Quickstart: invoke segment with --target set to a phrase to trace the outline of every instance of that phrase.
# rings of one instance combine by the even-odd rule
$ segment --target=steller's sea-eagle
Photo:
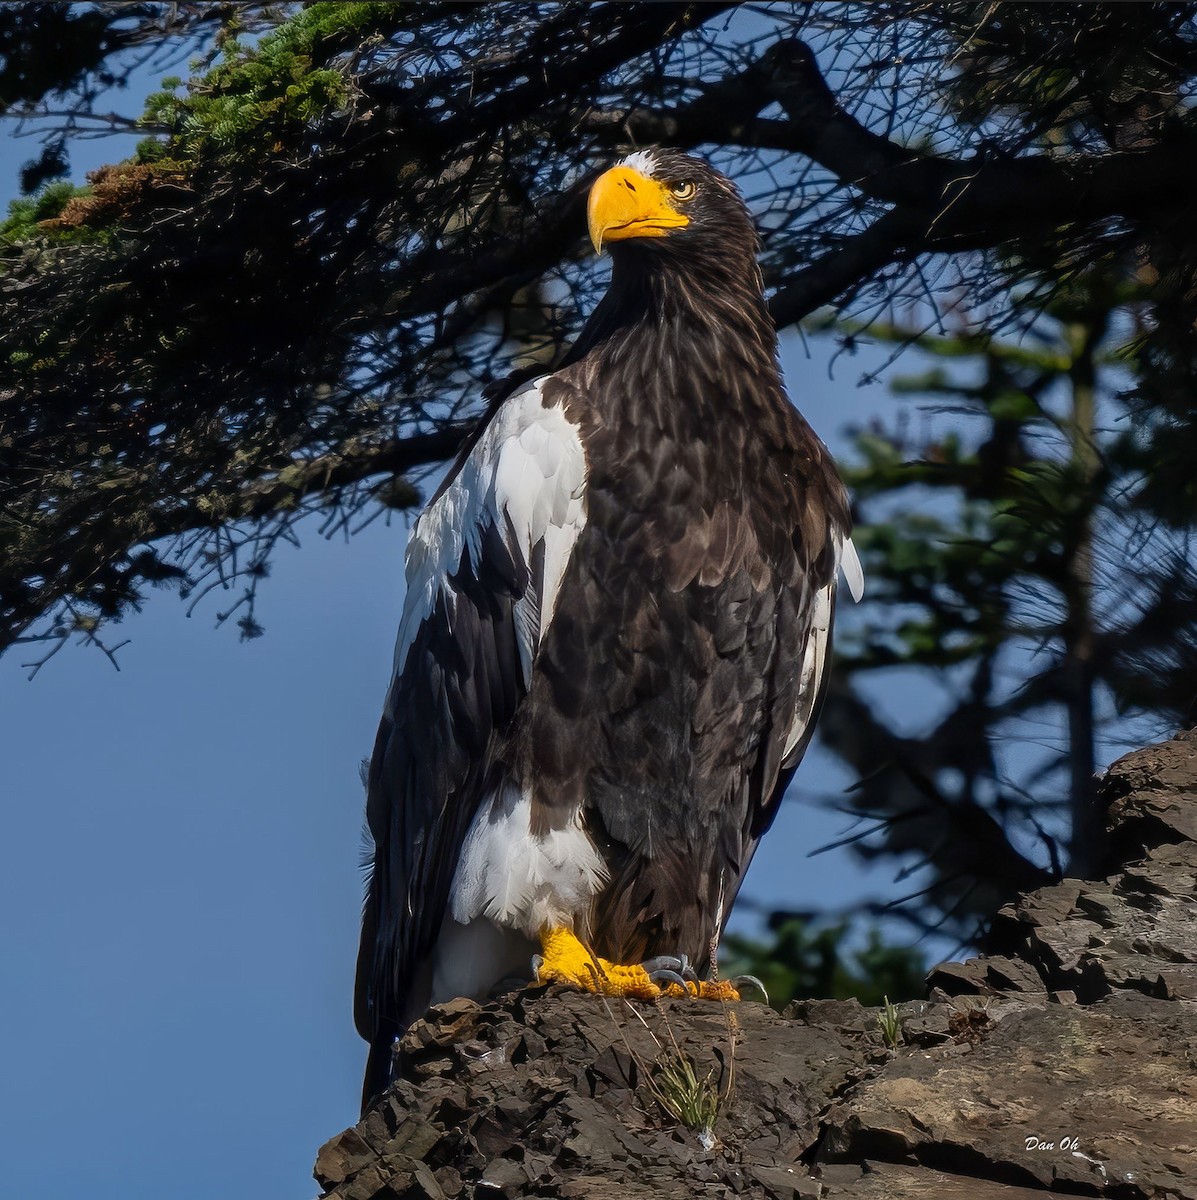
[[[432,1001],[483,995],[502,978],[524,974],[612,994],[648,997],[705,973],[751,858],[810,739],[826,684],[838,570],[858,598],[863,580],[851,542],[848,499],[829,452],[787,398],[780,375],[776,334],[765,305],[753,223],[733,184],[706,164],[676,151],[653,148],[631,154],[596,179],[587,204],[591,240],[612,255],[612,282],[563,366],[518,388],[493,405],[415,526],[406,556],[407,589],[390,685],[368,775],[367,822],[373,845],[358,964],[355,1023],[372,1048],[363,1092],[367,1103],[389,1083],[393,1041]],[[736,997],[726,981],[691,986],[704,996]]]

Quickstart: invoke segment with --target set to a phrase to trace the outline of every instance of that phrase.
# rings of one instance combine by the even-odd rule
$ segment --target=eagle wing
[[[863,595],[863,572],[854,545],[845,532],[834,527],[831,531],[831,542],[835,563],[830,581],[812,590],[803,638],[795,708],[782,750],[782,770],[791,770],[799,764],[812,737],[826,689],[838,575],[842,573],[853,599],[859,603]]]
[[[496,781],[495,748],[527,691],[533,657],[552,616],[560,583],[585,517],[586,459],[578,429],[564,411],[565,388],[542,376],[499,404],[415,525],[406,554],[406,596],[397,640],[393,679],[386,699],[367,780],[367,826],[373,844],[357,975],[355,1018],[360,1033],[389,1061],[390,1041],[423,1005],[428,957],[444,917],[462,844],[483,797]]]
[[[831,521],[824,552],[830,559],[830,571],[817,569],[818,554],[804,564],[806,586],[790,593],[788,606],[783,596],[778,615],[781,653],[774,665],[775,678],[765,685],[772,696],[770,730],[762,741],[757,762],[746,780],[747,809],[744,839],[737,862],[739,875],[727,887],[721,882],[718,903],[717,933],[721,930],[759,841],[772,824],[789,785],[813,736],[828,685],[838,580],[841,573],[854,601],[860,602],[864,589],[863,570],[846,526]]]

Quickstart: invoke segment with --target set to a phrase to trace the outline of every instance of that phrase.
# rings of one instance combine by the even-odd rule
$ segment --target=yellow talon
[[[741,995],[728,981],[698,981],[684,990],[676,983],[670,984],[663,990],[663,994],[672,997],[688,996],[695,999],[729,1001],[740,1001]]]
[[[592,993],[652,1000],[660,996],[662,991],[639,965],[618,965],[593,955],[568,928],[559,927],[542,930],[540,937],[543,959],[538,971],[539,981],[563,983]]]
[[[741,997],[739,992],[728,981],[701,981],[698,985],[698,998],[708,1000],[739,1001]],[[671,993],[677,988],[674,984]]]
[[[562,927],[543,929],[541,933],[542,960],[537,972],[538,981],[566,984],[588,992],[610,996],[654,1000],[662,995],[677,997],[689,995],[708,1000],[739,1001],[739,992],[728,982],[698,982],[695,989],[684,989],[674,982],[663,989],[654,982],[642,966],[617,964],[601,958],[589,951],[570,929]]]

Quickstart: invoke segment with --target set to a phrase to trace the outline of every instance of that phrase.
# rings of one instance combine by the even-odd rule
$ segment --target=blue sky
[[[241,644],[233,627],[212,628],[225,596],[211,596],[190,619],[174,593],[157,594],[121,628],[120,672],[96,651],[66,648],[30,683],[21,664],[36,654],[19,648],[0,661],[1,813],[4,1010],[0,1128],[8,1192],[28,1200],[120,1200],[301,1197],[317,1193],[309,1175],[318,1145],[356,1119],[363,1051],[349,1015],[361,889],[359,760],[369,752],[388,675],[402,588],[403,519],[375,523],[350,543],[324,541],[309,527],[301,549],[281,548],[259,604],[266,637]],[[809,851],[844,832],[844,820],[801,799],[840,790],[851,781],[815,748],[750,873],[743,895],[773,907],[824,907],[896,892],[885,870],[866,874],[845,849],[810,859]],[[844,428],[894,404],[881,387],[855,383],[882,355],[867,349],[828,372],[829,346],[789,335],[782,354],[792,394],[834,450],[845,449]],[[0,180],[13,196],[17,166],[36,152],[32,142],[0,139]],[[76,146],[74,175],[128,151],[114,138]],[[905,692],[894,700],[915,725],[926,710]]]

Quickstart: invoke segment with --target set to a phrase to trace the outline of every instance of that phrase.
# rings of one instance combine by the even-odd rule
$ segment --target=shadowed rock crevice
[[[853,1001],[803,1001],[780,1014],[753,1002],[728,1007],[679,1001],[637,1006],[549,988],[510,993],[483,1005],[461,1000],[433,1009],[402,1040],[396,1086],[363,1120],[322,1147],[315,1173],[327,1196],[342,1200],[540,1196],[576,1200],[707,1197],[1017,1200],[1054,1195],[1108,1196],[1111,1200],[1197,1200],[1197,731],[1120,759],[1102,782],[1112,843],[1121,858],[1104,881],[1069,880],[1027,895],[1002,910],[994,924],[990,955],[933,969],[928,1000],[901,1005],[898,1047],[887,1047],[876,1012]],[[687,1064],[698,1103],[679,1103],[677,1064]],[[714,1123],[700,1117],[718,1097]]]

